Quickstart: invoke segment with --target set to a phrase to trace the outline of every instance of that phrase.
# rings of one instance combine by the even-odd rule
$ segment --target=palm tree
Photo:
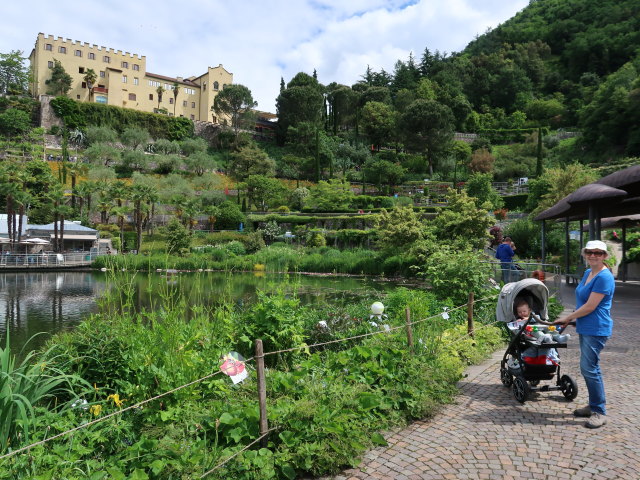
[[[128,214],[130,210],[128,206],[120,206],[112,208],[111,213],[117,217],[117,223],[119,227],[120,231],[120,252],[124,251],[124,223]]]
[[[180,86],[177,82],[174,82],[173,86],[174,106],[174,118],[176,114],[177,97],[179,92]]]
[[[18,215],[17,236],[17,240],[18,244],[21,240],[23,224],[23,220],[25,213],[25,209],[27,209],[33,200],[33,196],[26,190],[20,190],[14,197],[14,203],[18,205]]]
[[[19,185],[13,180],[19,171],[18,165],[14,162],[10,160],[1,164],[0,165],[0,195],[5,197],[5,208],[7,216],[7,229],[9,241],[14,243],[15,239],[15,222],[14,199],[20,190]]]
[[[201,206],[199,200],[194,198],[187,200],[184,204],[184,210],[183,215],[185,218],[185,222],[188,227],[190,233],[192,233],[194,226],[198,224],[197,217],[201,211]]]
[[[64,220],[70,209],[65,205],[65,192],[63,186],[60,184],[54,184],[47,194],[49,200],[53,203],[54,225],[54,238],[53,247],[55,252],[61,252],[63,249],[64,227]]]
[[[80,217],[83,217],[84,209],[85,203],[87,207],[87,216],[90,217],[91,211],[91,205],[92,195],[96,190],[96,183],[91,181],[84,181],[77,184],[75,188],[74,195],[77,195],[80,201]]]
[[[151,185],[149,189],[148,195],[146,200],[147,202],[147,212],[145,221],[147,225],[147,233],[150,234],[152,233],[153,220],[155,213],[155,206],[159,199],[158,189],[155,185]]]
[[[160,105],[162,101],[162,97],[165,90],[162,86],[163,85],[159,85],[156,90],[158,97],[158,110],[160,109]]]
[[[98,202],[98,207],[101,214],[101,219],[100,223],[105,225],[108,224],[109,220],[109,212],[112,205],[110,201],[106,199],[101,199],[99,203]]]
[[[97,79],[97,75],[95,71],[93,69],[89,68],[90,69],[87,69],[83,78],[86,84],[87,88],[89,92],[89,101],[91,101],[91,97],[93,92],[93,88],[95,83]]]
[[[76,163],[69,162],[67,169],[68,172],[71,176],[71,191],[72,189],[71,205],[72,209],[75,209],[76,199],[76,185],[77,177],[86,174],[88,170],[88,166],[83,163],[74,162]]]
[[[124,201],[128,198],[129,192],[129,186],[122,181],[116,181],[111,183],[109,187],[108,192],[110,196],[112,201],[115,201],[118,207],[122,206]]]
[[[143,214],[149,209],[148,205],[144,203],[148,201],[152,193],[152,186],[141,184],[134,184],[131,191],[131,198],[134,204],[134,222],[136,229],[136,249],[138,253],[140,252],[142,233]]]

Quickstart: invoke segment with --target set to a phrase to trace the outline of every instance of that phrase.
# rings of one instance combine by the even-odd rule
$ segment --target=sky
[[[317,73],[319,81],[324,84],[335,82],[351,86],[363,77],[368,65],[374,71],[386,70],[391,73],[397,60],[407,60],[411,51],[418,62],[425,49],[449,53],[461,51],[473,39],[509,19],[528,4],[529,0],[211,0],[172,1],[106,0],[99,1],[43,0],[17,1],[1,0],[0,17],[3,26],[0,38],[0,54],[19,49],[28,58],[39,32],[55,36],[146,56],[147,71],[172,77],[189,77],[204,74],[208,66],[215,67],[220,64],[234,75],[234,83],[248,86],[261,111],[275,112],[275,100],[279,93],[281,77],[287,84],[297,72]]]

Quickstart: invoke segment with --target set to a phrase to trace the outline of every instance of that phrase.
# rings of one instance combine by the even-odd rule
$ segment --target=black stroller
[[[543,392],[560,390],[566,399],[571,401],[577,397],[578,389],[575,380],[568,375],[560,375],[560,362],[556,349],[566,348],[568,344],[549,341],[549,337],[542,340],[534,338],[532,332],[536,330],[545,331],[549,328],[536,323],[540,320],[544,322],[548,321],[548,289],[540,280],[530,278],[504,285],[501,291],[496,310],[496,320],[503,322],[510,334],[510,341],[501,362],[500,375],[502,384],[507,387],[512,387],[515,399],[521,403],[526,402],[532,392]],[[533,317],[524,322],[516,322],[515,309],[516,301],[522,298],[526,300],[534,313]],[[556,377],[555,385],[539,385],[540,381],[551,380]]]

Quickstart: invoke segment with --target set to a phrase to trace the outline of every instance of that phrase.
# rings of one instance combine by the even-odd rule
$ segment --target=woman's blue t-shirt
[[[611,336],[613,323],[610,313],[615,286],[615,281],[611,272],[608,268],[604,268],[587,284],[585,284],[587,278],[591,271],[590,268],[586,271],[580,283],[576,289],[576,310],[587,302],[589,297],[592,292],[604,294],[604,296],[593,312],[577,319],[576,324],[576,330],[578,334],[597,336]]]

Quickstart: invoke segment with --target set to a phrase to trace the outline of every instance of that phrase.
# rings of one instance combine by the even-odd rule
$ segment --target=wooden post
[[[470,292],[468,297],[467,312],[468,332],[469,336],[473,337],[474,335],[473,315],[474,293]]]
[[[406,321],[407,337],[409,349],[411,353],[414,353],[414,351],[413,336],[411,323],[410,310],[408,306],[405,311],[406,315]]]
[[[257,382],[260,417],[260,434],[261,436],[267,433],[268,428],[266,402],[266,389],[265,374],[264,361],[263,344],[261,339],[256,339],[255,354],[257,369]],[[267,439],[265,436],[261,441],[261,446],[266,447],[267,443]]]

